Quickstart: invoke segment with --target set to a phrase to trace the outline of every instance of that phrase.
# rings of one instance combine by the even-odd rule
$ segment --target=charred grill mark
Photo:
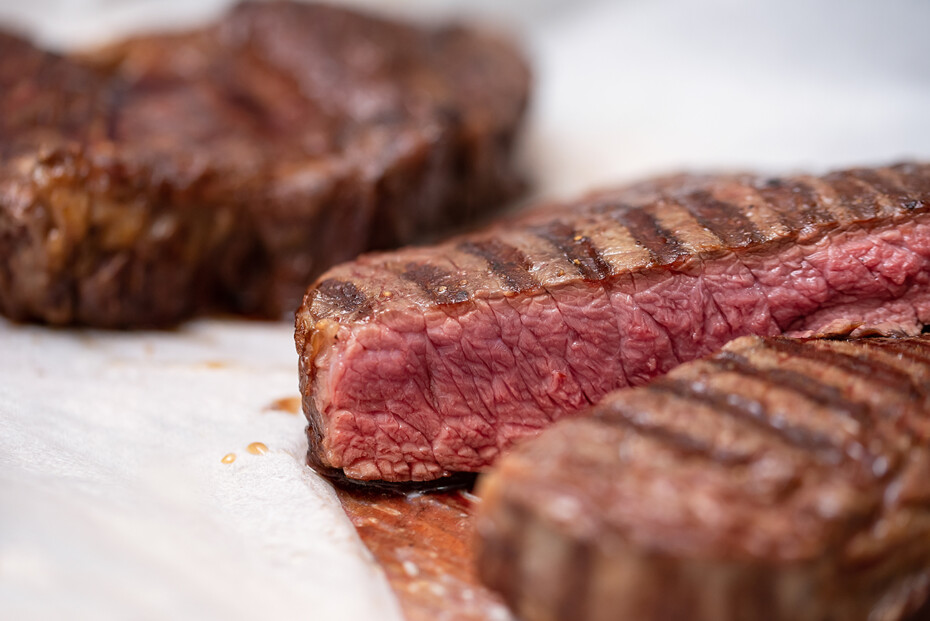
[[[913,370],[912,382],[918,387],[918,391],[926,398],[930,395],[930,352],[925,341],[902,341],[894,339],[864,339],[860,341],[860,346],[873,351],[879,351],[887,356],[894,357],[907,362],[907,370]]]
[[[663,265],[671,264],[690,253],[675,235],[661,226],[653,216],[644,210],[626,205],[615,205],[603,208],[615,220],[627,229],[634,240],[641,246],[648,250],[658,264]]]
[[[812,225],[833,222],[833,217],[826,210],[819,206],[819,201],[815,192],[802,182],[773,178],[756,187],[756,191],[773,212],[779,215],[780,220],[791,230],[798,231]]]
[[[896,175],[905,189],[911,196],[910,200],[903,207],[909,211],[930,207],[930,169],[927,165],[907,164],[899,164],[886,170],[890,173]]]
[[[857,179],[860,183],[876,193],[876,195],[884,198],[897,208],[901,208],[912,199],[909,195],[898,183],[893,183],[889,176],[884,176],[874,169],[855,169],[848,172],[849,176]]]
[[[916,398],[920,397],[919,392],[909,375],[887,364],[860,356],[856,356],[836,351],[830,348],[830,341],[821,341],[815,344],[796,341],[783,337],[777,337],[765,341],[765,346],[777,352],[834,367],[858,377],[864,381],[876,384],[883,389]]]
[[[496,239],[488,239],[477,241],[467,241],[458,246],[459,250],[479,257],[487,261],[489,269],[498,276],[509,290],[516,292],[522,292],[539,288],[539,284],[530,271],[532,264],[522,251]]]
[[[930,367],[930,342],[922,341],[919,343],[913,340],[879,339],[868,339],[861,342],[867,347],[874,347],[912,361],[918,364]]]
[[[815,403],[843,414],[866,426],[871,425],[870,409],[867,404],[853,401],[846,398],[838,388],[821,382],[807,375],[786,369],[777,368],[767,369],[760,369],[751,364],[746,358],[733,352],[723,351],[707,361],[724,371],[735,373],[776,386],[787,388]]]
[[[667,378],[663,378],[647,386],[649,390],[659,393],[665,393],[699,404],[737,419],[750,422],[756,427],[794,447],[817,453],[832,463],[836,462],[844,452],[843,447],[838,445],[829,437],[804,427],[787,425],[772,418],[764,403],[738,394],[725,394],[717,392],[698,382]]]
[[[831,174],[823,177],[822,181],[828,184],[833,188],[843,207],[856,217],[861,218],[871,218],[876,216],[880,210],[878,199],[879,195],[866,183],[852,174],[852,171],[844,171]]]
[[[464,287],[462,279],[456,275],[435,266],[427,264],[408,263],[404,271],[401,275],[404,279],[414,283],[420,287],[434,303],[443,305],[461,303],[466,301],[470,298],[470,294]]]
[[[370,304],[363,292],[359,290],[353,282],[330,278],[319,283],[316,288],[317,295],[322,297],[324,302],[335,307],[339,310],[347,313],[355,311],[363,313],[370,309]]]
[[[599,250],[589,237],[579,234],[571,226],[559,221],[554,221],[546,225],[534,228],[534,233],[551,244],[565,255],[571,263],[575,265],[581,274],[586,280],[599,281],[608,277],[611,272],[610,267],[603,258]]]
[[[698,222],[702,226],[714,234],[729,247],[743,247],[753,244],[762,242],[764,238],[738,205],[716,199],[707,190],[702,190],[677,198],[676,202],[690,213]]]
[[[700,456],[724,465],[739,465],[748,463],[751,459],[745,455],[719,449],[715,446],[686,434],[644,421],[644,413],[630,407],[626,403],[612,402],[605,408],[600,408],[597,414],[603,420],[630,428],[639,435],[653,439],[686,456]]]

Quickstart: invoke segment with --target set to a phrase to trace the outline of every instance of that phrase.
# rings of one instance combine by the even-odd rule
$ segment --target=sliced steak
[[[0,312],[16,319],[120,327],[171,323],[200,310],[216,308],[275,316],[295,311],[308,284],[325,268],[367,249],[389,247],[472,220],[514,195],[521,185],[510,164],[511,146],[526,103],[529,78],[523,59],[508,43],[459,27],[418,28],[323,5],[260,2],[239,5],[215,25],[182,34],[141,37],[77,58],[42,52],[22,39],[0,33]]]
[[[709,357],[683,365],[647,385],[613,392],[583,418],[562,421],[505,455],[493,473],[479,481],[480,573],[484,581],[503,594],[521,620],[532,621],[625,619],[711,621],[897,621],[916,611],[930,595],[930,338],[924,337],[846,341],[742,337]]]
[[[304,409],[309,418],[310,460],[320,470],[359,479],[423,480],[485,468],[511,443],[595,402],[615,388],[640,384],[684,362],[707,354],[740,335],[807,335],[827,333],[918,333],[930,315],[930,165],[851,170],[818,177],[769,179],[746,176],[669,178],[559,206],[548,206],[485,231],[432,247],[365,256],[330,270],[308,293],[297,318],[296,335]]]

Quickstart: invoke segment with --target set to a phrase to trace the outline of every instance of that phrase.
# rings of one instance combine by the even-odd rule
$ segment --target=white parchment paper
[[[192,322],[175,331],[128,334],[78,330],[61,331],[0,324],[0,618],[199,619],[398,619],[390,591],[345,518],[330,488],[303,465],[306,449],[303,416],[267,408],[274,400],[297,395],[292,329],[285,324],[214,320]],[[246,447],[257,440],[269,448],[265,455],[250,454]],[[220,462],[230,452],[237,456],[231,465]]]

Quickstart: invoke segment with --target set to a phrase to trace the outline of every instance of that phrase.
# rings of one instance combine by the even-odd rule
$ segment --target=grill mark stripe
[[[764,238],[752,222],[737,205],[719,200],[712,196],[708,191],[702,190],[678,198],[668,200],[676,202],[685,209],[706,229],[710,231],[729,247],[742,247],[762,242]]]
[[[910,200],[909,196],[898,184],[894,183],[888,178],[879,174],[876,170],[868,169],[855,169],[849,171],[849,175],[856,179],[862,184],[874,191],[878,196],[883,198],[895,207],[899,209]]]
[[[926,375],[930,369],[930,351],[915,343],[895,342],[889,339],[867,339],[862,341],[862,347],[883,352],[887,355],[896,356],[906,360],[915,365],[919,366],[925,375],[925,379],[918,379],[915,374],[912,378],[912,382],[923,396],[930,396],[930,381],[926,380]]]
[[[930,207],[930,167],[911,164],[900,164],[890,168],[888,171],[898,176],[905,188],[911,196],[911,200],[904,206],[909,210]]]
[[[352,282],[330,278],[322,281],[316,287],[317,294],[324,297],[326,302],[335,306],[342,312],[364,311],[370,308],[370,304],[364,293]]]
[[[908,371],[899,369],[895,364],[873,359],[884,348],[878,347],[877,339],[860,339],[857,348],[863,353],[850,353],[841,349],[847,341],[814,341],[806,343],[809,349],[822,349],[829,346],[828,352],[845,356],[855,365],[860,365],[866,373],[860,377],[874,386],[876,382],[872,376],[877,376],[879,386],[876,390],[877,396],[890,395],[897,397],[904,396],[904,402],[896,401],[900,407],[883,407],[871,408],[870,412],[883,417],[910,436],[913,441],[922,442],[925,435],[919,420],[915,420],[915,414],[919,418],[921,412],[926,410],[930,389],[930,382],[922,381]],[[927,361],[918,361],[926,369]],[[868,371],[869,365],[879,370]],[[876,437],[880,442],[885,440]],[[886,350],[885,355],[891,353]]]
[[[857,218],[875,218],[880,211],[878,201],[878,194],[871,187],[855,177],[848,171],[842,171],[825,176],[822,180],[833,188],[839,199],[841,206]]]
[[[596,416],[610,423],[619,424],[631,429],[636,433],[654,440],[686,456],[697,456],[712,460],[723,465],[737,465],[744,464],[749,461],[747,457],[726,451],[720,451],[714,446],[683,433],[672,431],[660,426],[641,421],[642,414],[623,403],[613,402],[598,410]]]
[[[540,285],[530,271],[532,264],[521,250],[495,239],[468,241],[458,245],[459,250],[483,259],[487,262],[489,270],[499,277],[506,287],[510,290],[517,293],[540,288]]]
[[[461,279],[454,274],[435,266],[427,264],[408,263],[400,277],[416,284],[434,303],[442,305],[456,304],[464,302],[470,298],[470,294],[460,283]]]
[[[579,234],[570,226],[560,221],[555,221],[546,225],[535,228],[534,233],[551,244],[563,253],[570,262],[575,265],[580,273],[586,280],[597,281],[603,280],[611,274],[611,270],[598,249],[589,237]]]
[[[843,371],[857,376],[870,383],[879,383],[886,389],[891,389],[908,394],[916,398],[919,394],[910,376],[884,363],[836,351],[829,348],[829,341],[813,342],[806,344],[782,337],[765,340],[765,346],[777,352],[838,368]]]
[[[750,422],[757,428],[793,447],[820,454],[833,464],[846,452],[843,446],[838,444],[828,437],[803,427],[795,426],[779,426],[772,421],[769,413],[762,402],[737,395],[720,393],[705,387],[699,388],[695,382],[667,378],[663,378],[647,386],[650,390],[671,394],[677,397],[703,405],[737,419]]]
[[[628,205],[617,205],[608,210],[612,218],[626,228],[634,240],[641,246],[648,250],[658,264],[665,265],[673,263],[690,254],[679,239],[670,231],[661,226],[653,216],[643,209],[632,207]]]
[[[791,230],[796,232],[813,224],[831,223],[834,219],[830,213],[819,206],[819,198],[814,190],[805,184],[795,180],[786,180],[778,178],[774,178],[756,186],[756,191],[770,209],[778,215],[783,224]]]
[[[749,360],[738,354],[724,350],[707,361],[722,370],[759,380],[776,387],[789,389],[820,405],[843,414],[865,426],[870,426],[872,422],[869,404],[851,401],[842,395],[841,391],[835,387],[821,382],[812,377],[786,369],[776,368],[763,370],[751,364]]]
[[[930,366],[930,348],[918,345],[912,342],[897,342],[893,340],[879,339],[870,339],[861,341],[867,347],[872,347],[899,355],[912,361],[925,366]]]
[[[897,167],[877,169],[875,173],[888,180],[897,187],[901,188],[905,196],[905,201],[897,206],[906,213],[916,209],[922,209],[930,205],[930,201],[921,199],[920,195],[921,193],[920,188],[915,192]]]

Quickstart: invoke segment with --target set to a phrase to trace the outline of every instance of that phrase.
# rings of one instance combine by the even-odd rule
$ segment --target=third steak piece
[[[930,336],[904,338],[870,338],[851,341],[742,337],[709,357],[683,365],[644,386],[615,391],[579,418],[564,420],[514,448],[479,485],[480,574],[484,580],[501,594],[524,621],[586,621],[624,619],[651,621],[900,621],[920,610],[924,620],[930,587]]]
[[[511,163],[511,148],[528,98],[529,74],[521,54],[499,37],[456,26],[419,27],[326,5],[282,2],[241,3],[215,23],[193,31],[137,37],[82,56],[63,56],[39,50],[22,38],[0,33],[0,313],[22,320],[115,327],[171,324],[197,312],[219,309],[272,316],[294,313],[308,285],[326,268],[366,250],[391,247],[471,221],[514,196],[523,187]]]
[[[593,195],[573,203],[543,207],[477,233],[434,246],[365,256],[330,270],[310,289],[297,316],[296,335],[304,409],[309,419],[310,461],[320,470],[357,479],[399,481],[436,479],[457,471],[482,471],[511,443],[593,403],[614,389],[643,383],[743,335],[916,334],[930,317],[930,165],[905,164],[884,168],[847,170],[818,177],[678,176]]]

